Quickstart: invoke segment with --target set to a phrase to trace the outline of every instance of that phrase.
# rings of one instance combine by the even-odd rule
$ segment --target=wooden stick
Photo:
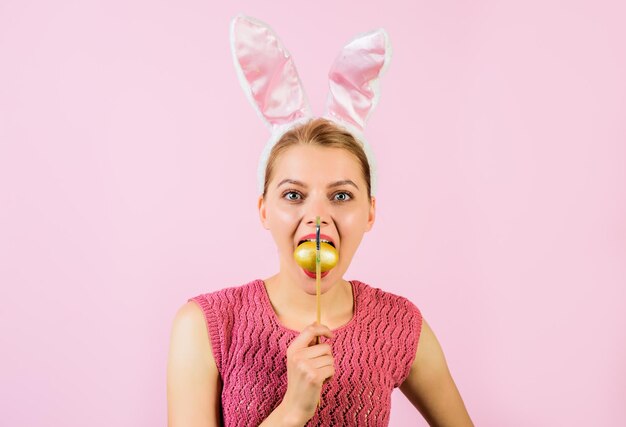
[[[321,297],[321,271],[320,248],[320,218],[318,215],[316,218],[316,291],[317,313],[317,323],[321,325],[321,305],[320,301]],[[318,410],[320,406],[321,394],[318,400]],[[318,345],[320,342],[320,338],[318,335],[316,341]]]
[[[320,218],[318,215],[316,218],[316,291],[317,313],[317,320],[318,324],[321,324],[321,305],[320,301],[321,295],[321,269],[320,246],[320,238],[319,240],[320,232]],[[319,344],[319,335],[317,338]]]

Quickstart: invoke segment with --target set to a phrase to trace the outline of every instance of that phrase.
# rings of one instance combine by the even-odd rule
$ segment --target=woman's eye
[[[351,199],[351,195],[349,193],[345,192],[338,192],[340,193],[336,193],[335,196],[344,196],[335,200],[343,201],[346,201]]]
[[[295,200],[299,200],[299,199],[294,197],[290,197],[290,195],[292,195],[300,197],[300,194],[296,192],[292,191],[290,191],[286,193],[282,196],[285,197],[286,195],[287,199],[287,200],[291,200],[291,201]]]

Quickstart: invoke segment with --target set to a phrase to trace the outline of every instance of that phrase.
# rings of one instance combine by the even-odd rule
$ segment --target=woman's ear
[[[268,230],[267,221],[266,210],[265,203],[263,195],[260,195],[258,200],[258,204],[259,216],[262,224],[265,229]]]
[[[375,209],[375,204],[376,200],[374,195],[371,198],[371,202],[369,210],[368,220],[366,230],[367,231],[371,230],[372,227],[375,221],[376,214]]]

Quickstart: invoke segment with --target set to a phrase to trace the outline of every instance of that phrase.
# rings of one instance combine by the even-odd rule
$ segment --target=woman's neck
[[[277,316],[286,327],[300,330],[317,320],[317,298],[315,294],[311,295],[289,280],[286,275],[278,274],[264,280],[266,289],[271,303]],[[352,285],[347,281],[340,279],[320,296],[321,312],[321,323],[333,330],[349,322],[353,315],[353,298]]]

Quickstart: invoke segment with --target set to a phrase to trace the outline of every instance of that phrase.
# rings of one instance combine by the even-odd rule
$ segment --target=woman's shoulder
[[[189,298],[188,301],[194,300],[200,303],[204,301],[215,303],[215,302],[226,303],[239,302],[243,300],[246,295],[253,294],[258,288],[258,279],[253,280],[242,284],[232,285],[228,285],[219,289],[201,293]]]
[[[228,286],[215,290],[198,294],[188,299],[178,311],[176,323],[184,323],[186,328],[194,331],[198,334],[203,330],[204,336],[197,335],[201,341],[206,340],[213,349],[213,359],[219,369],[221,369],[223,337],[224,331],[232,327],[238,313],[246,309],[246,303],[252,300],[255,291],[258,287],[258,281],[254,280],[243,284]]]
[[[210,349],[210,341],[207,330],[203,311],[199,306],[190,300],[179,307],[173,319],[172,324],[170,340],[170,360],[172,360],[172,356],[190,356],[193,354],[195,358],[200,359],[208,358],[209,365],[215,365],[215,360]]]
[[[384,290],[371,284],[356,280],[352,280],[359,288],[361,296],[361,299],[365,304],[370,305],[382,306],[383,309],[401,309],[422,314],[421,313],[417,305],[409,298],[387,290]]]

